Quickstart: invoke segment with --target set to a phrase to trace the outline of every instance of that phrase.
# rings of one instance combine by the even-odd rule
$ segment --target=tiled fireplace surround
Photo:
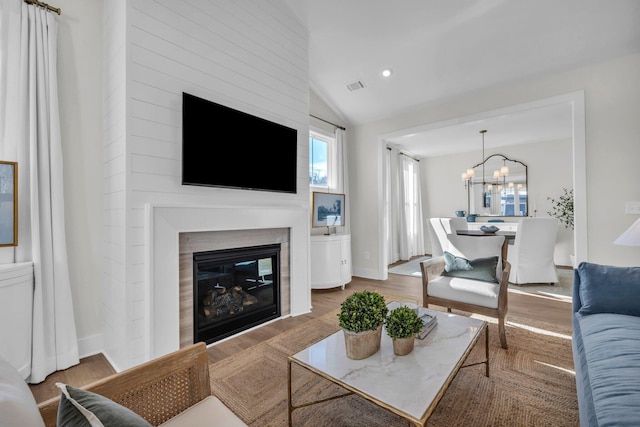
[[[269,228],[266,229],[209,231],[180,233],[179,242],[180,259],[179,264],[180,320],[180,348],[193,343],[194,338],[193,311],[194,307],[193,290],[193,253],[265,245],[276,243],[280,244],[280,279],[279,284],[281,296],[280,301],[281,316],[289,315],[289,291],[290,287],[289,274],[289,230],[285,228]]]
[[[149,253],[149,278],[148,282],[149,308],[149,329],[148,356],[152,358],[168,353],[192,342],[192,257],[193,252],[276,243],[281,243],[281,264],[282,270],[281,293],[281,316],[304,314],[311,308],[308,259],[309,231],[307,210],[302,208],[220,206],[214,207],[156,206],[147,205]]]

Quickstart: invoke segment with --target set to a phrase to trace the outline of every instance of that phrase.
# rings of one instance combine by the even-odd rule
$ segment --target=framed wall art
[[[312,227],[322,227],[343,226],[345,223],[344,211],[345,207],[345,195],[336,193],[313,192],[312,202],[313,206]]]
[[[17,214],[17,162],[0,161],[0,247],[5,246],[17,246],[18,239],[17,236],[18,227]]]

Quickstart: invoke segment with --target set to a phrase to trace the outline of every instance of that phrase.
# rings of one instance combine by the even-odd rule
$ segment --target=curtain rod
[[[420,162],[420,160],[403,152],[399,152],[399,154],[403,155],[412,159],[415,161]]]
[[[60,15],[61,15],[61,8],[56,8],[45,3],[37,0],[24,0],[26,3],[31,4],[45,8]]]
[[[398,150],[398,154],[403,155],[412,159],[418,162],[420,162],[420,159],[415,158],[403,152],[399,151]],[[387,150],[392,151],[392,148],[387,146]]]
[[[346,130],[346,128],[321,118],[313,115],[311,114],[309,114],[309,116],[322,121],[329,124],[333,125],[333,126],[342,130]]]

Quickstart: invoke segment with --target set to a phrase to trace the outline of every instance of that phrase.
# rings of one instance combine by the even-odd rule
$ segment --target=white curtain
[[[350,234],[350,200],[349,193],[348,172],[347,149],[347,145],[345,139],[345,131],[337,127],[335,130],[336,150],[338,154],[337,159],[337,182],[338,192],[345,194],[344,218],[344,234]]]
[[[33,5],[28,5],[21,0],[3,0],[1,36],[2,52],[0,94],[0,133],[3,156],[18,160],[19,180],[19,245],[15,251],[15,262],[34,261],[34,284],[31,383],[41,382],[53,371],[65,369],[78,363],[78,348],[68,269],[65,235],[62,153],[58,105],[57,76],[57,22],[53,14]]]
[[[414,256],[421,256],[425,254],[424,243],[424,239],[422,225],[422,213],[420,183],[420,173],[418,161],[404,154],[400,154],[399,159],[400,166],[399,171],[399,199],[401,210],[399,221],[400,228],[399,237],[400,259],[407,260]]]
[[[385,191],[384,196],[385,209],[386,211],[384,229],[386,241],[386,264],[389,265],[399,260],[398,241],[397,237],[398,223],[397,219],[399,210],[398,208],[397,191],[397,175],[393,173],[394,168],[393,161],[396,157],[392,155],[392,149],[385,149],[385,165],[383,178]]]

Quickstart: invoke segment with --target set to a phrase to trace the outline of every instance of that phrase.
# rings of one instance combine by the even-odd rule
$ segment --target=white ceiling
[[[310,83],[312,89],[349,125],[360,124],[403,114],[421,107],[445,102],[482,90],[594,63],[640,51],[640,0],[403,0],[399,2],[376,0],[287,0],[291,7],[308,24]],[[488,130],[486,139],[497,143],[497,139],[526,142],[567,137],[567,125],[552,112],[531,110],[529,118],[523,111],[514,117],[502,117],[481,125]],[[433,155],[451,150],[453,145],[468,143],[478,147],[479,141],[478,126],[432,130],[427,135],[397,140],[409,151],[419,155]],[[345,85],[361,80],[365,88],[350,92]],[[380,71],[388,66],[394,70],[392,78],[384,79]]]
[[[425,126],[426,130],[419,128],[396,132],[385,138],[389,146],[393,146],[415,157],[421,157],[440,156],[472,151],[480,151],[482,147],[482,136],[479,131],[486,130],[484,141],[485,150],[491,152],[500,147],[539,142],[565,140],[572,137],[572,105],[568,102],[533,108],[513,108],[518,111],[491,115],[490,113],[484,114],[482,118],[462,118],[453,120],[454,124],[444,123]]]

